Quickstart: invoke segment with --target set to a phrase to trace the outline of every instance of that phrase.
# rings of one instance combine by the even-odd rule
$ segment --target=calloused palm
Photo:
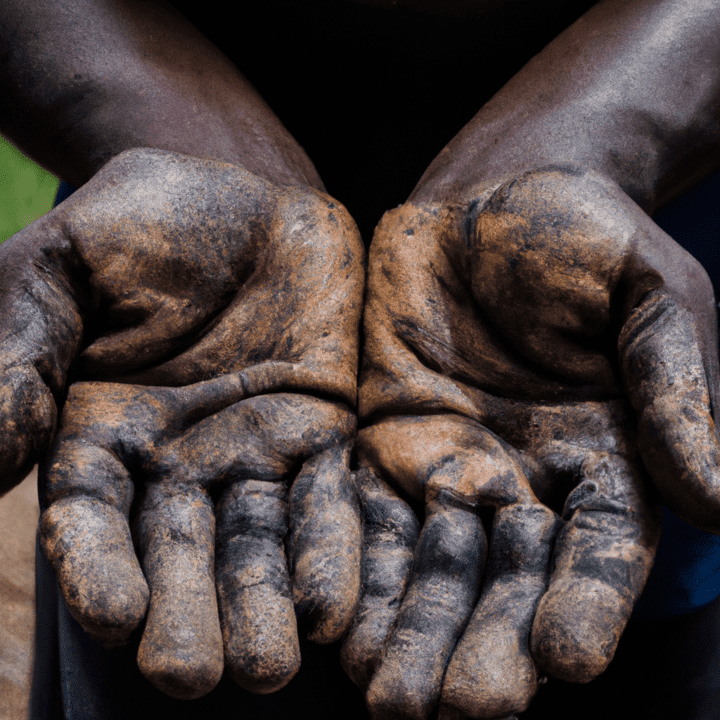
[[[363,293],[362,246],[351,218],[332,198],[307,188],[275,186],[233,165],[155,150],[131,150],[117,156],[62,205],[3,245],[0,275],[0,388],[0,462],[6,488],[48,449],[58,407],[63,407],[56,438],[41,473],[41,545],[54,566],[71,613],[91,635],[109,645],[125,641],[148,614],[139,651],[140,668],[160,689],[179,697],[196,697],[211,690],[227,665],[237,682],[263,693],[284,685],[299,668],[294,602],[308,625],[310,637],[325,643],[339,638],[351,622],[359,588],[360,520],[349,478],[349,443],[354,436],[358,329]],[[283,543],[290,532],[293,584]]]
[[[386,563],[366,564],[364,586],[369,587],[343,652],[345,667],[359,684],[368,686],[368,705],[376,718],[428,718],[440,708],[440,717],[497,718],[526,709],[543,674],[584,683],[606,668],[650,570],[659,536],[659,499],[696,526],[720,533],[720,475],[710,395],[718,390],[713,290],[702,268],[654,224],[615,184],[594,173],[570,166],[533,169],[477,189],[471,201],[444,205],[406,205],[385,215],[371,246],[360,392],[358,450],[366,485],[396,508],[395,491],[424,505],[424,520],[416,551]],[[414,523],[405,512],[404,521],[386,529],[383,542],[405,548]],[[402,590],[380,612],[377,608],[387,576]]]

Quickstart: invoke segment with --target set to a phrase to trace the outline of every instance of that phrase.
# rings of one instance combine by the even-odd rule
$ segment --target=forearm
[[[262,177],[278,182],[301,183],[322,189],[321,182],[310,160],[240,72],[181,15],[160,0],[73,0],[64,4],[37,0],[5,0],[0,11],[0,81],[0,131],[41,164],[75,186],[85,182],[112,157],[131,147],[153,147],[233,162]]]
[[[649,212],[689,187],[720,163],[720,4],[715,0],[645,0],[626,2],[607,0],[598,4],[535,57],[482,109],[428,169],[412,196],[414,200],[446,200],[463,196],[479,183],[544,164],[570,163],[592,168],[612,179]]]

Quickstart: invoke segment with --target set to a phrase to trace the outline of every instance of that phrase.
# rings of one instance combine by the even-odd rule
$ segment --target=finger
[[[368,702],[377,717],[427,717],[437,706],[444,671],[453,648],[474,607],[485,558],[486,540],[476,511],[483,506],[497,507],[538,504],[518,457],[492,433],[476,423],[458,416],[437,415],[433,416],[388,419],[365,429],[358,436],[360,454],[412,494],[422,487],[431,511],[421,534],[410,584],[399,615],[397,628],[388,642],[384,657],[368,690]],[[465,525],[463,538],[455,538],[454,529]],[[435,506],[444,509],[433,522]]]
[[[56,401],[63,393],[67,369],[77,353],[83,330],[77,295],[69,278],[69,247],[55,227],[49,215],[2,243],[0,269],[0,404],[0,495],[22,480],[48,447],[55,429],[56,415]]]
[[[329,643],[340,639],[348,629],[353,618],[359,597],[362,531],[359,507],[351,481],[349,467],[351,445],[347,443],[327,450],[306,461],[299,475],[293,484],[290,495],[290,553],[293,575],[293,592],[299,621],[307,627],[308,638],[319,643]]]
[[[127,519],[133,495],[133,484],[128,472],[115,455],[99,447],[60,438],[48,467],[40,472],[40,495],[46,508],[42,514],[40,524],[41,547],[55,569],[63,596],[72,615],[89,634],[107,646],[113,646],[125,642],[144,617],[147,610],[149,591],[134,550]]]
[[[588,457],[582,465],[580,483],[568,498],[564,512],[566,524],[558,539],[555,554],[555,567],[547,593],[541,599],[532,629],[531,650],[536,663],[547,674],[565,681],[587,682],[603,672],[613,657],[619,639],[649,574],[659,539],[660,523],[657,505],[643,491],[644,474],[638,463],[620,456],[597,452]]]
[[[193,699],[206,694],[219,682],[223,671],[223,646],[216,599],[214,569],[214,543],[215,521],[212,502],[207,493],[195,486],[152,484],[148,486],[136,523],[143,566],[151,589],[151,595],[146,627],[138,651],[138,664],[141,671],[154,685],[167,694],[180,699]]]
[[[530,652],[529,641],[533,618],[540,598],[547,586],[554,541],[561,524],[560,519],[548,508],[536,503],[528,505],[514,505],[498,509],[494,517],[488,565],[480,601],[451,659],[443,686],[440,717],[493,718],[506,716],[526,709],[537,690],[538,679]]]
[[[406,591],[419,532],[419,525],[414,513],[371,469],[364,469],[355,474],[363,517],[362,593],[353,623],[342,647],[340,657],[343,668],[356,685],[366,689],[381,658],[384,645],[389,636],[400,608],[400,603]]]
[[[436,708],[445,668],[451,652],[468,619],[477,598],[486,554],[486,541],[481,521],[474,511],[442,501],[434,501],[428,504],[426,520],[419,537],[412,577],[398,617],[397,624],[378,669],[369,686],[366,699],[373,718],[430,718]]]
[[[619,339],[620,356],[627,392],[638,415],[638,442],[644,462],[666,505],[681,517],[701,529],[720,534],[720,450],[711,408],[708,386],[708,375],[693,317],[675,301],[660,291],[647,293],[639,305],[630,313]]]
[[[300,666],[300,653],[294,608],[284,544],[287,533],[287,490],[283,483],[247,480],[234,483],[225,493],[218,507],[217,553],[216,558],[218,599],[227,667],[233,679],[244,688],[256,693],[267,693],[280,689],[294,676]]]

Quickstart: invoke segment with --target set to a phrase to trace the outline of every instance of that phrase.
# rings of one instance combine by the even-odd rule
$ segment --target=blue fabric
[[[710,603],[720,595],[720,537],[698,530],[680,519],[666,508],[663,508],[663,530],[657,558],[648,583],[634,611],[634,616],[642,618],[664,618],[692,612]]]
[[[77,189],[63,181],[61,181],[58,188],[55,199],[54,203],[54,207],[55,207],[72,195],[72,194]]]

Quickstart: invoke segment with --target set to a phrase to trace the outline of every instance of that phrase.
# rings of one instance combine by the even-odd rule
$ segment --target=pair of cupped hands
[[[568,165],[534,168],[486,183],[454,202],[409,203],[385,214],[374,235],[366,275],[363,247],[351,217],[336,200],[307,187],[274,185],[233,165],[156,150],[130,150],[112,160],[68,200],[2,245],[0,255],[0,462],[6,491],[40,459],[41,541],[71,613],[90,635],[108,646],[124,643],[142,627],[137,662],[148,680],[173,697],[195,698],[212,690],[225,669],[243,688],[269,693],[287,684],[301,665],[297,630],[321,644],[343,640],[341,659],[347,674],[364,689],[373,718],[500,718],[526,708],[544,676],[585,683],[605,670],[651,568],[660,532],[659,501],[698,527],[720,533],[718,451],[711,407],[717,380],[713,291],[702,269],[607,177]]]

